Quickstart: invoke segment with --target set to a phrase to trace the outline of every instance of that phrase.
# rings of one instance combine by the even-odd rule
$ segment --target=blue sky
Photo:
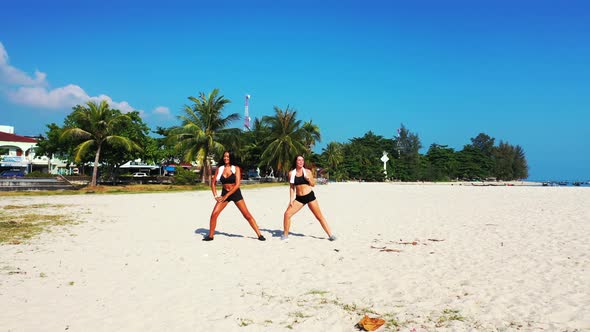
[[[590,3],[586,1],[346,1],[135,1],[23,0],[0,3],[0,124],[14,126],[16,134],[35,135],[45,132],[47,123],[61,124],[73,105],[99,98],[107,98],[113,106],[124,111],[139,110],[150,127],[177,125],[181,107],[189,102],[186,97],[217,88],[232,101],[225,112],[243,114],[245,94],[250,94],[250,116],[273,115],[273,106],[296,108],[300,120],[312,120],[321,128],[322,138],[317,153],[330,141],[346,142],[369,131],[392,139],[401,123],[421,138],[424,153],[432,143],[445,144],[458,150],[481,132],[524,148],[530,169],[530,179],[590,179]]]

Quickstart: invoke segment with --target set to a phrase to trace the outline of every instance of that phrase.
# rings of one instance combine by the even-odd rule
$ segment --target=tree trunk
[[[91,187],[95,187],[97,184],[97,177],[98,165],[101,148],[101,144],[99,144],[98,147],[95,157],[94,165],[93,170],[92,178],[91,183]]]

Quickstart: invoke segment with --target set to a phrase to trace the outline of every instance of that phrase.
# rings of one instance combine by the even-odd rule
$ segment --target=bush
[[[191,171],[190,171],[178,166],[175,171],[174,179],[174,183],[176,184],[185,185],[190,185],[194,184],[197,180],[197,174]]]

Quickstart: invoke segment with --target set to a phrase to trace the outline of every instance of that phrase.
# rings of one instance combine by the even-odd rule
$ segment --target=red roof
[[[2,132],[0,132],[0,141],[11,142],[16,142],[33,143],[37,143],[37,140],[28,137]]]

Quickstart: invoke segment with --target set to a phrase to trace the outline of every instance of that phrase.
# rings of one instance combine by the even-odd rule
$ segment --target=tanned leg
[[[293,204],[288,207],[284,214],[284,231],[283,235],[287,238],[290,229],[291,219],[292,216],[296,213],[304,206],[301,202],[295,201],[294,200]]]
[[[217,219],[219,215],[227,205],[230,202],[224,201],[226,202],[217,202],[212,212],[210,219],[210,224],[209,237],[212,238],[214,237],[215,230],[217,222]]]
[[[313,202],[308,203],[308,205],[310,209],[316,218],[320,223],[322,227],[329,237],[333,236],[332,235],[331,231],[328,225],[326,220],[323,215],[320,209],[319,204],[317,200],[311,201]]]
[[[259,237],[260,239],[261,234],[258,226],[255,219],[253,217],[249,211],[245,203],[245,200],[241,200],[237,202],[234,202],[244,217],[249,223],[250,225],[256,233],[257,237]]]

